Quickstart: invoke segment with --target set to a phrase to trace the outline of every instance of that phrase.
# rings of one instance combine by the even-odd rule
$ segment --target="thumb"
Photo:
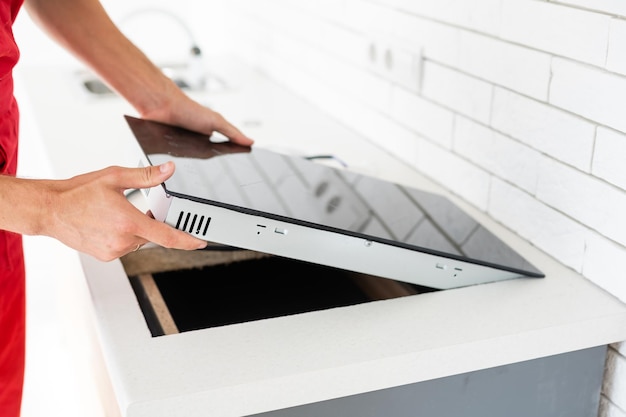
[[[150,166],[142,168],[137,168],[136,171],[138,175],[132,180],[137,182],[133,184],[128,184],[133,188],[149,188],[160,184],[172,176],[175,170],[175,166],[173,162],[170,161],[156,166]]]

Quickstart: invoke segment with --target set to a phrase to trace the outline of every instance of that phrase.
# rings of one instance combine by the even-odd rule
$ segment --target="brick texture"
[[[261,3],[250,0],[235,0],[221,7],[233,20],[222,42],[281,82],[329,112],[333,116],[435,180],[626,303],[626,279],[613,260],[626,258],[626,58],[626,3],[622,0],[450,0],[446,2],[401,0],[356,0],[309,2],[302,0],[268,0]],[[626,417],[626,358],[622,344],[611,348],[600,416]]]

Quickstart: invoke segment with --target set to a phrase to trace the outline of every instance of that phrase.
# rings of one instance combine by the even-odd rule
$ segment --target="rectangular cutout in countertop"
[[[251,259],[195,268],[172,270],[132,276],[130,279],[153,337],[158,336],[240,323],[353,305],[378,300],[408,296],[434,290],[406,283],[275,256],[262,256]]]

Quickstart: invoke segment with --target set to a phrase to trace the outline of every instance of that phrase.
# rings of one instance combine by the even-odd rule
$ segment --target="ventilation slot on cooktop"
[[[188,212],[181,211],[180,213],[175,228],[193,234],[198,235],[205,236],[207,232],[211,219],[211,217],[209,217]]]

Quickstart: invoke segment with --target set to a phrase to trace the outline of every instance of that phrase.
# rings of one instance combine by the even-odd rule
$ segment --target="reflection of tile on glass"
[[[405,189],[411,197],[424,211],[441,230],[445,231],[445,234],[454,242],[459,245],[463,243],[478,225],[476,221],[451,202],[446,198],[442,196],[414,189],[406,188]]]
[[[363,177],[355,186],[357,192],[370,207],[375,214],[392,234],[394,238],[402,240],[416,225],[424,216],[420,209],[409,199],[399,186],[368,177]]]
[[[467,257],[478,259],[482,261],[507,266],[507,267],[530,271],[536,271],[536,269],[518,254],[505,244],[493,234],[483,227],[479,227],[470,237],[463,246],[463,250]]]
[[[438,230],[434,226],[429,220],[425,219],[409,236],[406,241],[407,243],[427,249],[458,255],[462,255],[460,249],[456,246]]]

